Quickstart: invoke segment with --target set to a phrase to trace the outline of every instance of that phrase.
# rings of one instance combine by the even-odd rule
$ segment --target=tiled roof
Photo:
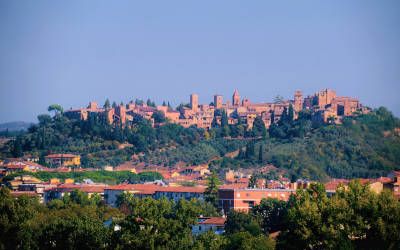
[[[28,196],[38,196],[38,194],[36,192],[32,191],[13,191],[10,193],[13,197],[17,197],[25,195]]]
[[[336,190],[339,185],[341,184],[346,185],[351,181],[347,179],[335,179],[331,181],[324,184],[326,190]]]
[[[49,189],[49,190],[63,192],[70,192],[77,189],[83,192],[88,193],[103,193],[105,188],[108,186],[106,185],[89,185],[85,184],[81,185],[71,184],[62,184],[54,188]]]
[[[224,225],[226,220],[226,218],[222,217],[211,217],[207,218],[204,218],[206,219],[198,223],[199,224],[217,225]]]
[[[138,193],[149,194],[157,192],[170,192],[183,193],[187,192],[194,193],[202,193],[206,190],[205,189],[204,187],[167,187],[151,184],[122,184],[120,185],[110,186],[105,189],[110,190],[115,190],[138,191]]]
[[[23,169],[27,166],[25,165],[16,165],[12,164],[11,166],[11,164],[9,165],[4,166],[8,169]]]

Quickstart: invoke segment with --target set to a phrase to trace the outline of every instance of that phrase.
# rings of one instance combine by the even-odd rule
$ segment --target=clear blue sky
[[[364,104],[374,107],[385,105],[399,117],[400,111],[400,0],[370,1],[366,0],[304,1],[214,1],[70,1],[24,1],[2,0],[0,4],[0,122],[19,120],[35,121],[38,114],[45,113],[48,104],[59,103],[65,108],[86,106],[91,99],[103,104],[106,97],[118,102],[138,98],[150,98],[159,103],[166,99],[175,105],[189,100],[189,93],[199,93],[201,102],[210,103],[213,94],[218,93],[230,98],[235,88],[243,95],[254,101],[269,101],[279,94],[287,98],[291,97],[297,88],[310,95],[322,88],[333,88],[341,95],[358,97]]]

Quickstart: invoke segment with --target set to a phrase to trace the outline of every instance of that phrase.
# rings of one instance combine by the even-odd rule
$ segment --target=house
[[[104,191],[107,186],[108,185],[102,184],[61,184],[53,188],[48,189],[44,191],[44,202],[46,203],[54,199],[60,199],[66,194],[71,192],[75,190],[79,190],[87,194],[88,194],[89,199],[93,194],[99,194],[102,198],[104,195]]]
[[[192,226],[192,234],[196,236],[204,233],[208,231],[213,231],[214,233],[219,235],[224,233],[225,231],[225,224],[226,218],[224,217],[199,217],[198,220],[197,224],[193,225]]]
[[[384,184],[384,188],[388,189],[392,191],[394,196],[399,199],[400,199],[400,171],[393,171],[390,176],[393,176],[392,181]]]
[[[239,188],[227,186],[219,187],[218,193],[219,201],[219,208],[224,210],[225,213],[232,209],[238,211],[248,212],[253,206],[260,204],[262,199],[272,198],[280,200],[287,201],[291,194],[295,193],[295,189],[275,189],[243,188]]]
[[[185,186],[178,187],[164,186],[152,184],[122,184],[120,185],[110,186],[105,188],[104,195],[105,201],[107,205],[115,206],[119,196],[123,193],[130,193],[139,198],[150,197],[156,199],[166,198],[170,200],[179,201],[180,199],[184,199],[189,200],[193,198],[200,199],[204,199],[204,195],[205,187],[183,187]]]
[[[81,162],[80,161],[80,157],[79,155],[67,154],[53,154],[45,156],[45,159],[46,163],[52,166],[80,166]]]

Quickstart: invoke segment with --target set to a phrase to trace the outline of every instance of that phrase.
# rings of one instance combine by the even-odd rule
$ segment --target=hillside
[[[0,123],[0,133],[1,131],[5,131],[7,130],[11,132],[12,131],[18,131],[23,130],[25,131],[33,124],[31,123],[20,121],[16,121],[14,122]]]
[[[110,126],[98,117],[94,116],[85,121],[72,120],[60,115],[52,117],[45,115],[39,116],[39,124],[31,126],[28,131],[5,145],[1,150],[2,157],[16,157],[25,154],[35,154],[41,157],[51,152],[67,152],[81,154],[83,167],[100,167],[106,165],[116,165],[132,160],[132,155],[137,156],[135,161],[164,166],[172,166],[181,162],[188,164],[198,164],[209,163],[213,169],[230,168],[258,168],[267,164],[272,164],[288,173],[288,177],[297,178],[325,179],[329,177],[373,177],[385,174],[391,170],[400,168],[400,121],[383,107],[368,114],[346,118],[342,125],[315,124],[306,113],[300,115],[298,120],[283,120],[272,126],[267,133],[256,124],[253,130],[242,133],[236,132],[243,130],[242,125],[230,125],[227,133],[225,128],[214,128],[209,131],[193,127],[187,128],[168,123],[158,128],[152,128],[146,120],[139,120],[131,127]],[[237,156],[232,157],[229,152],[238,152]],[[122,147],[122,143],[129,143],[127,147]]]

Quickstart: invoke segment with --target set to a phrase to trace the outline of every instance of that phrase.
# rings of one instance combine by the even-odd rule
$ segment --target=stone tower
[[[294,99],[294,109],[296,113],[299,112],[303,109],[303,101],[302,92],[298,90],[296,92],[295,90]]]
[[[214,95],[214,106],[217,110],[218,109],[222,108],[223,101],[223,97],[220,95]]]
[[[235,90],[233,95],[232,98],[232,105],[235,106],[240,106],[240,96],[238,90]]]
[[[198,95],[196,94],[191,94],[190,97],[190,104],[192,111],[197,112],[198,110]]]

